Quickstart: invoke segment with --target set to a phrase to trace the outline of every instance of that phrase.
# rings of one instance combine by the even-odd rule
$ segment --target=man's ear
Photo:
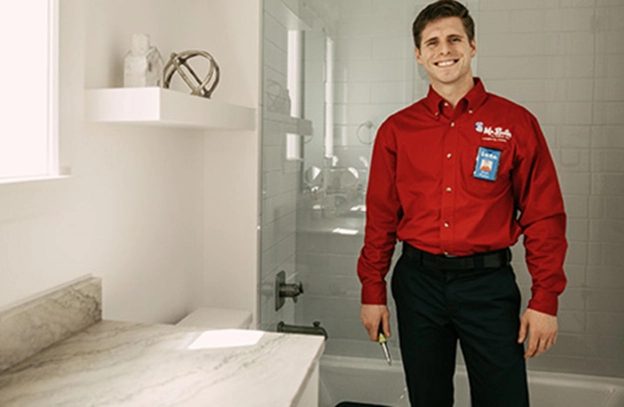
[[[470,41],[471,53],[471,57],[473,57],[475,56],[477,51],[476,41],[473,37],[472,41]]]
[[[421,65],[423,65],[423,62],[421,58],[420,50],[415,45],[414,49],[416,57],[417,62]]]

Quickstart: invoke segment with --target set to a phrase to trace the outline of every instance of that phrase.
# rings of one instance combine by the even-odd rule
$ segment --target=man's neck
[[[474,80],[471,76],[459,83],[446,84],[438,82],[432,84],[433,89],[443,98],[450,103],[453,108],[454,109],[459,101],[474,87]]]

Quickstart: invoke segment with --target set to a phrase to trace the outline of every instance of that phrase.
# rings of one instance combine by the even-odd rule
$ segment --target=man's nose
[[[439,51],[440,55],[445,55],[449,53],[450,53],[451,48],[449,44],[447,42],[443,42],[440,44]]]

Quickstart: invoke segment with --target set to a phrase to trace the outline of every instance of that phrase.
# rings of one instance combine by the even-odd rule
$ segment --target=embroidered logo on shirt
[[[512,134],[508,129],[504,129],[501,127],[497,127],[485,126],[483,122],[475,122],[475,130],[479,133],[483,134],[482,140],[489,141],[506,142],[512,138]]]

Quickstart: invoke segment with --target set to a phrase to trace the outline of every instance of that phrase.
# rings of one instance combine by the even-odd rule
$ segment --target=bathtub
[[[375,404],[396,407],[410,407],[400,362],[396,362],[390,367],[382,360],[365,358],[325,355],[321,358],[320,369],[319,407],[334,407],[341,402],[346,401]],[[624,407],[624,379],[542,372],[529,372],[529,382],[531,407]],[[469,391],[466,371],[463,366],[458,366],[455,378],[455,407],[470,407]]]

